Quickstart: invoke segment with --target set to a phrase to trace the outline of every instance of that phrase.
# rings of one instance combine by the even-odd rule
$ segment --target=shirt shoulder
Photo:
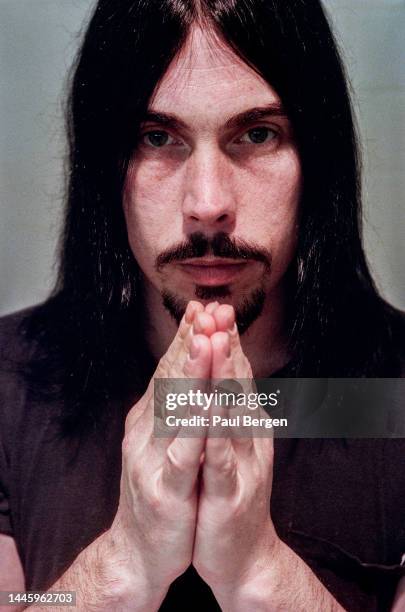
[[[23,371],[32,349],[32,343],[27,342],[23,328],[24,323],[34,309],[30,308],[4,316],[0,318],[0,423],[2,424],[1,431],[4,433],[7,429],[6,425],[8,421],[15,422],[17,409],[22,406],[21,398],[22,400],[24,381]]]
[[[32,314],[38,310],[39,306],[35,306],[5,315],[0,317],[0,353],[1,363],[2,365],[5,358],[8,361],[14,358],[20,358],[27,347],[26,342],[25,334],[23,330],[23,324]]]
[[[24,417],[25,399],[26,392],[22,370],[29,354],[29,348],[26,342],[22,324],[33,309],[26,309],[0,318],[0,533],[15,536],[14,523],[10,503],[10,497],[13,481],[13,477],[11,468],[13,460],[13,454],[19,446],[19,438],[17,434],[19,425]]]

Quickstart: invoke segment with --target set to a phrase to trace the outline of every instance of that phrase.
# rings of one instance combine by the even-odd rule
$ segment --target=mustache
[[[233,238],[224,232],[219,232],[209,238],[201,232],[195,232],[189,236],[188,240],[166,250],[159,255],[156,260],[156,268],[158,272],[161,271],[162,267],[170,263],[179,262],[192,258],[199,258],[209,255],[222,258],[254,260],[263,263],[268,270],[271,265],[271,253],[269,250],[262,248],[239,239]]]

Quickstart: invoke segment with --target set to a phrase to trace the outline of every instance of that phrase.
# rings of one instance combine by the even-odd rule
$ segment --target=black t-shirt
[[[21,315],[13,315],[0,320],[0,341],[2,349],[0,372],[0,532],[11,535],[15,539],[24,569],[27,589],[45,589],[50,587],[70,565],[78,554],[111,524],[118,505],[121,464],[121,444],[128,405],[116,402],[109,408],[111,417],[106,426],[92,430],[81,438],[60,438],[57,416],[63,407],[62,402],[33,401],[24,379],[15,367],[25,349],[18,332]],[[276,439],[271,514],[279,535],[312,569],[325,586],[348,611],[389,610],[398,580],[405,573],[400,561],[405,553],[405,440],[288,440]],[[219,609],[209,588],[191,568],[172,584],[161,610],[178,610],[188,606],[207,611]]]

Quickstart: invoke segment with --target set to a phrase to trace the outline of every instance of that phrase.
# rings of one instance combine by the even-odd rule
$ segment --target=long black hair
[[[35,380],[52,380],[72,406],[72,418],[100,412],[102,402],[129,387],[141,386],[153,366],[146,360],[142,332],[141,308],[142,298],[138,268],[128,244],[122,206],[123,185],[128,165],[137,143],[138,131],[152,94],[174,56],[182,46],[193,23],[212,29],[278,92],[293,126],[302,165],[303,185],[299,242],[295,260],[290,271],[293,289],[288,320],[292,359],[288,369],[291,376],[334,376],[395,375],[396,362],[392,345],[395,339],[394,312],[378,295],[369,272],[362,247],[360,215],[360,167],[353,116],[346,79],[335,41],[319,0],[99,0],[87,29],[75,66],[68,107],[69,169],[66,215],[61,246],[58,280],[52,298],[29,319],[28,334],[38,339],[38,350],[31,371]]]

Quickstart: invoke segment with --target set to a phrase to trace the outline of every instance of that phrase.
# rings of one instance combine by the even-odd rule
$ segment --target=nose
[[[195,149],[187,161],[187,167],[184,178],[184,188],[183,211],[184,227],[186,234],[199,231],[207,234],[213,234],[219,231],[229,233],[234,229],[236,214],[236,203],[232,188],[232,170],[229,161],[221,151],[209,145],[201,146]]]

